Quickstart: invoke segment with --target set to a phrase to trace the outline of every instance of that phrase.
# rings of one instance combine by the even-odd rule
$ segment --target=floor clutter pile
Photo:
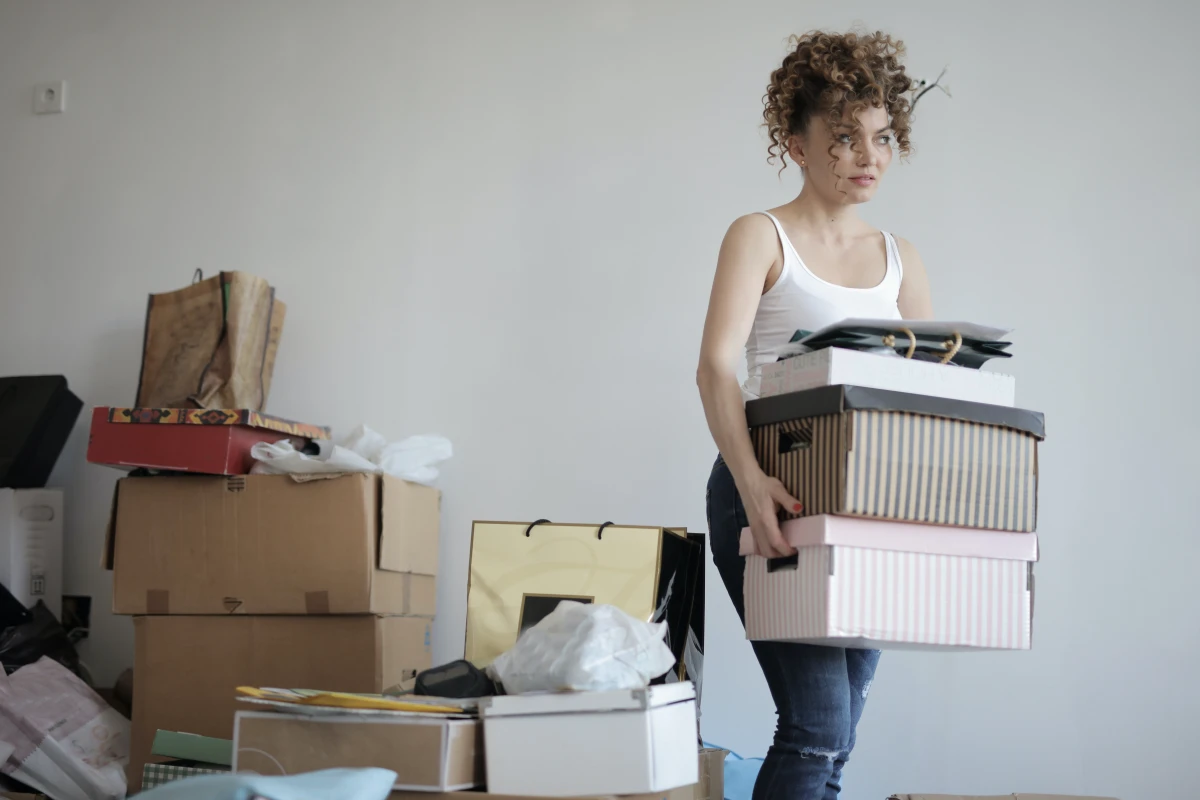
[[[65,686],[88,711],[70,731],[47,734],[43,757],[54,763],[62,735],[105,730],[105,769],[83,782],[55,781],[50,767],[5,771],[55,800],[143,792],[151,800],[231,796],[337,798],[637,797],[646,800],[721,800],[726,751],[702,745],[698,726],[703,682],[705,536],[679,527],[476,520],[471,538],[463,660],[433,667],[430,642],[436,610],[441,493],[431,485],[450,443],[431,436],[390,444],[364,427],[336,446],[328,428],[269,416],[264,409],[286,309],[266,282],[239,272],[224,274],[151,299],[137,406],[94,408],[87,459],[131,472],[116,484],[102,561],[113,577],[113,612],[134,617],[135,645],[131,728],[63,665],[43,659],[16,671],[23,686]],[[747,403],[747,418],[759,461],[806,505],[781,524],[797,555],[772,560],[759,555],[751,531],[745,530],[747,637],[842,646],[1028,649],[1031,645],[1040,414],[1016,408],[1013,378],[977,369],[988,359],[1008,356],[999,331],[963,324],[889,325],[860,319],[816,334],[797,333],[794,350],[763,373],[761,398]],[[61,518],[62,496],[0,492],[0,531],[11,537],[28,506]],[[62,590],[47,577],[4,574],[19,624],[36,601],[53,604]],[[60,421],[73,416],[69,402],[49,416]]]

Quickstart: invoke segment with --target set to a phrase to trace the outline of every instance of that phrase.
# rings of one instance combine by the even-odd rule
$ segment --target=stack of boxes
[[[765,396],[746,405],[751,437],[761,466],[805,506],[800,514],[788,514],[780,529],[797,554],[773,560],[760,556],[748,529],[742,533],[742,553],[747,556],[745,590],[747,637],[752,639],[877,648],[910,647],[1028,649],[1032,643],[1033,565],[1037,558],[1037,445],[1045,437],[1042,414],[1015,408],[1013,377],[953,366],[831,348],[782,361],[764,374]],[[834,383],[852,374],[859,385]]]
[[[290,476],[236,474],[128,477],[117,483],[104,561],[113,572],[113,612],[134,616],[135,650],[132,748],[129,772],[131,792],[138,789],[154,735],[160,729],[228,739],[233,736],[237,686],[317,687],[334,691],[377,693],[410,686],[417,672],[431,666],[430,633],[435,610],[440,496],[437,490],[386,476],[353,473],[300,480]],[[178,436],[173,424],[123,425],[144,440],[155,429]],[[110,443],[112,409],[95,418]],[[90,459],[112,464],[116,459],[92,449]]]

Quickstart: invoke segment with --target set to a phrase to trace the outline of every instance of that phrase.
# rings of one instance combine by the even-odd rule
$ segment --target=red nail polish
[[[798,512],[802,511],[802,505],[797,503],[793,507],[794,512]]]

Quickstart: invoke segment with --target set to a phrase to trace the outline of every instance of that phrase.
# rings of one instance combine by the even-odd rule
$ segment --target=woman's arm
[[[898,299],[899,309],[903,318],[907,320],[927,320],[933,318],[933,312],[929,282],[925,266],[915,247],[910,242],[897,237],[897,242],[900,253],[904,276]]]
[[[777,234],[771,221],[762,215],[750,215],[736,220],[727,233],[721,247],[704,329],[697,380],[709,428],[724,459],[729,467],[746,510],[751,529],[761,552],[769,556],[789,555],[795,552],[782,538],[778,525],[777,504],[799,511],[800,506],[779,481],[766,475],[758,464],[749,436],[742,393],[737,380],[737,369],[769,274],[782,257]]]

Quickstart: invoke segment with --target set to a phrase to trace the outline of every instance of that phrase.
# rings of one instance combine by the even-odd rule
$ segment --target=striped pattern
[[[847,415],[837,414],[788,421],[752,429],[751,435],[760,464],[768,474],[779,479],[805,507],[802,516],[841,512],[844,505],[847,452],[849,444],[844,428],[849,419]],[[788,517],[800,516],[788,513]]]
[[[1032,604],[1031,563],[1021,561],[913,553],[835,546],[800,548],[798,569],[768,574],[766,558],[747,557],[745,583],[747,637],[753,640],[804,641],[874,646],[919,645],[935,647],[1006,649],[1029,649],[1031,645]]]
[[[1002,427],[905,412],[863,410],[784,422],[753,429],[752,438],[760,464],[805,504],[804,515],[830,513],[1016,532],[1033,532],[1036,528],[1037,494],[1037,439],[1033,435]]]
[[[205,767],[179,766],[171,763],[149,763],[144,765],[141,790],[146,791],[173,781],[204,775],[221,774],[227,774],[231,772],[229,768],[217,766]]]

